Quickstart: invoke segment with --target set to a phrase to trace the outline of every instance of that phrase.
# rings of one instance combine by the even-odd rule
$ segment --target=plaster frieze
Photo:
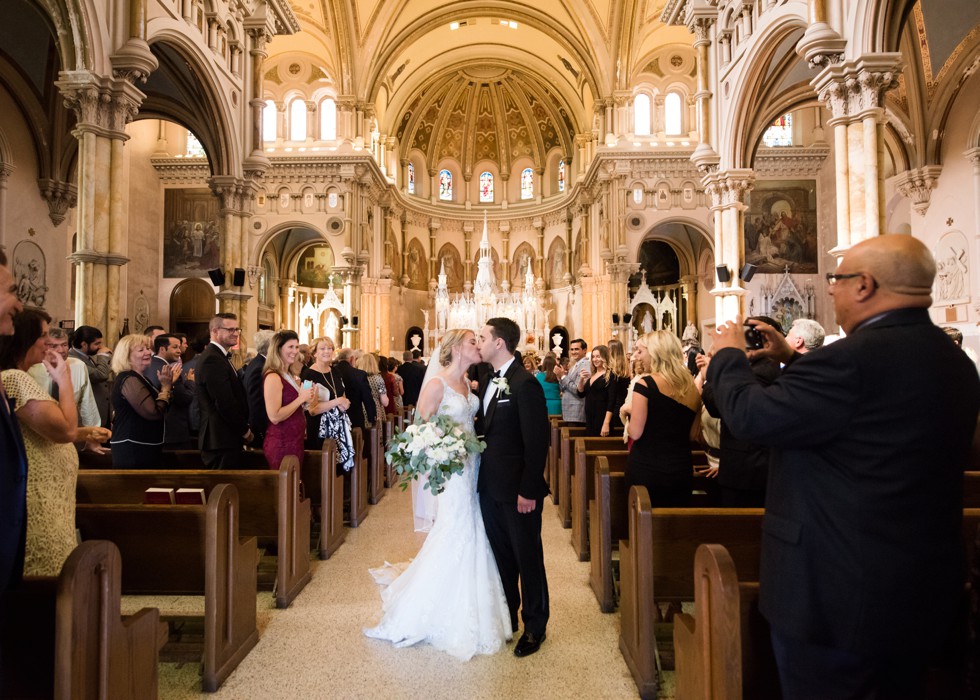
[[[899,175],[896,180],[897,189],[905,197],[911,200],[913,209],[921,216],[925,216],[930,205],[931,194],[938,184],[939,177],[943,169],[941,165],[932,165],[907,171]]]
[[[126,79],[101,76],[82,70],[61,72],[62,78],[55,83],[63,95],[66,108],[74,112],[77,120],[76,133],[93,132],[101,136],[115,139],[128,140],[128,136],[125,132],[126,125],[135,118],[146,95]]]
[[[887,92],[897,86],[903,57],[898,53],[882,53],[864,56],[857,59],[830,65],[823,70],[811,83],[820,100],[825,103],[832,113],[832,118],[829,123],[863,117],[867,111],[882,109],[884,102],[884,97]]]
[[[804,147],[782,147],[770,149],[760,148],[757,152],[754,164],[755,172],[763,176],[798,177],[817,177],[831,151],[829,145],[823,144]]]
[[[41,177],[38,182],[41,198],[47,203],[49,210],[49,217],[56,227],[66,219],[67,209],[76,207],[77,199],[77,188],[75,184]]]

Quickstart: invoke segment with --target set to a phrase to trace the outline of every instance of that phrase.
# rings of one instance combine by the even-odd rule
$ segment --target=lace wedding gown
[[[438,516],[420,552],[407,568],[382,592],[383,616],[379,626],[363,630],[368,637],[392,641],[398,648],[425,642],[462,660],[469,660],[474,654],[494,654],[512,635],[509,611],[495,561],[485,532],[476,489],[480,456],[470,456],[462,472],[449,479],[438,499]],[[478,407],[478,399],[474,394],[461,395],[444,383],[445,391],[437,413],[448,415],[466,430],[473,431],[473,420]],[[386,583],[385,574],[390,567],[371,571],[379,583]]]

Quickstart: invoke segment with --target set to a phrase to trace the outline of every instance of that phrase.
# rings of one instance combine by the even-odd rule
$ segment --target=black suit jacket
[[[368,381],[366,372],[356,368],[346,361],[338,361],[333,366],[333,371],[337,372],[344,385],[347,398],[351,401],[351,405],[347,412],[353,427],[365,428],[365,412],[369,423],[373,424],[377,419],[377,411]]]
[[[202,451],[232,450],[243,446],[243,437],[248,430],[248,406],[245,391],[234,368],[225,355],[214,343],[210,343],[200,355],[195,374],[197,395],[201,417],[199,433],[199,446]]]
[[[412,361],[404,363],[397,368],[396,372],[402,377],[404,384],[403,405],[417,405],[422,383],[425,375],[426,367],[420,363]]]
[[[542,498],[550,492],[543,476],[550,439],[550,426],[543,390],[539,382],[516,359],[504,374],[511,394],[504,394],[499,389],[484,416],[483,399],[493,374],[483,376],[478,394],[481,403],[478,411],[476,431],[486,440],[487,447],[482,456],[477,488],[479,492],[487,494],[496,501],[516,503],[518,495],[535,500]]]
[[[0,591],[16,586],[20,580],[23,569],[26,527],[26,503],[27,459],[23,441],[13,404],[7,400],[5,394],[0,394],[0,399],[5,405],[0,405]]]
[[[760,607],[774,629],[786,636],[863,655],[934,650],[951,630],[962,597],[964,576],[961,559],[962,478],[980,406],[980,381],[975,367],[930,319],[925,309],[903,309],[889,314],[825,348],[797,357],[768,389],[759,385],[743,353],[729,348],[716,353],[707,372],[723,419],[736,435],[773,446],[767,491],[760,578]]]
[[[254,435],[253,447],[260,446],[269,424],[269,420],[264,398],[264,385],[263,372],[266,356],[258,353],[255,358],[248,363],[244,375],[244,385],[248,402],[248,415],[249,425]]]
[[[184,383],[184,373],[172,385],[169,405],[165,418],[165,426],[164,439],[166,444],[184,443],[191,439],[191,434],[189,410],[194,396],[192,387]],[[162,387],[157,374],[169,363],[155,354],[143,375],[158,392]]]

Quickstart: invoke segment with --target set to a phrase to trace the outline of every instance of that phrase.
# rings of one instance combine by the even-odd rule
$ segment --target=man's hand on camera
[[[754,360],[758,358],[771,358],[783,364],[787,364],[794,354],[794,350],[788,343],[782,333],[764,322],[755,319],[751,319],[746,322],[762,333],[764,340],[764,348],[746,351],[749,359]]]

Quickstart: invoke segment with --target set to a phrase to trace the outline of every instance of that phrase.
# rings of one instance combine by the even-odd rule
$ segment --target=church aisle
[[[550,500],[546,500],[543,535],[552,606],[547,640],[538,654],[521,660],[512,655],[513,643],[494,656],[477,656],[466,664],[424,645],[403,649],[362,636],[361,627],[374,625],[380,616],[380,590],[368,573],[368,567],[409,560],[422,544],[422,536],[411,532],[411,495],[396,488],[388,491],[360,528],[348,530],[346,542],[329,561],[313,563],[313,579],[288,610],[259,609],[260,642],[213,697],[243,700],[282,698],[443,698],[563,698],[568,697],[637,698],[636,688],[618,649],[619,616],[601,614],[588,583],[588,564],[578,562],[569,543],[569,531],[561,528]],[[162,664],[159,696],[164,700],[201,697],[197,664]],[[260,609],[268,598],[260,598]]]

